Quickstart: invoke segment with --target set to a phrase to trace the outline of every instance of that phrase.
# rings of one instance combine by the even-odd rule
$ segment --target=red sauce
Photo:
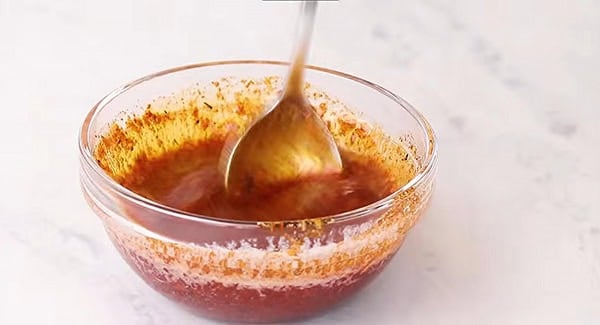
[[[278,233],[264,227],[244,232],[234,227],[219,227],[177,219],[128,202],[121,202],[128,218],[155,233],[171,238],[173,242],[146,236],[118,225],[105,215],[109,235],[125,259],[144,280],[162,294],[184,305],[196,313],[221,320],[253,322],[276,322],[304,317],[329,308],[350,296],[367,283],[378,273],[400,246],[406,230],[420,214],[415,207],[401,223],[398,218],[403,212],[396,208],[371,214],[355,221],[344,223],[326,224],[308,238],[285,231]],[[181,110],[161,113],[149,109],[142,116],[129,120],[124,127],[114,125],[100,140],[95,152],[98,163],[114,180],[142,196],[171,207],[191,213],[230,220],[277,221],[324,217],[366,205],[386,196],[414,176],[414,164],[401,146],[387,143],[380,133],[371,134],[355,123],[340,119],[337,135],[351,147],[342,151],[344,170],[341,174],[299,180],[275,187],[266,192],[233,198],[223,188],[223,178],[217,167],[228,122],[215,122],[211,114],[234,111],[241,116],[254,114],[264,103],[245,98],[221,107],[214,103],[197,108],[198,99],[183,105]],[[301,246],[306,238],[314,244],[327,233],[331,241],[337,244],[331,251],[312,255]],[[255,238],[252,249],[258,252],[255,258],[238,250],[240,240]],[[352,237],[355,241],[344,247],[347,229],[363,223],[370,225]],[[291,239],[289,247],[276,246],[273,251],[268,238],[280,236]],[[376,233],[378,240],[368,244],[359,241]],[[377,154],[384,144],[389,152],[385,160]],[[225,247],[234,241],[234,247],[211,250],[213,244]],[[260,264],[276,255],[275,264]],[[416,195],[413,200],[416,207],[421,203]],[[318,109],[327,110],[323,102]],[[212,83],[220,91],[219,83]]]
[[[121,246],[117,246],[128,264],[149,284],[156,290],[165,296],[181,304],[194,314],[223,321],[258,323],[275,323],[306,318],[325,311],[337,305],[371,282],[389,261],[392,256],[380,262],[361,272],[357,272],[326,285],[319,285],[299,288],[291,286],[281,289],[263,288],[259,290],[227,286],[217,282],[199,285],[191,285],[181,280],[169,281],[164,277],[164,272],[133,251],[128,251]]]
[[[344,168],[342,173],[305,178],[271,187],[260,191],[252,191],[240,196],[230,196],[224,186],[224,179],[218,168],[218,163],[223,145],[222,141],[214,140],[185,145],[175,151],[164,154],[154,159],[139,159],[133,167],[131,172],[123,177],[122,184],[135,192],[160,203],[191,213],[226,219],[262,221],[275,221],[322,217],[358,208],[374,202],[391,193],[393,184],[389,181],[386,173],[371,159],[346,151],[341,152]]]

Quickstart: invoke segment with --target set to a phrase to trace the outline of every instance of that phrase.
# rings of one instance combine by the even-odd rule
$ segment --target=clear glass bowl
[[[161,205],[128,190],[109,177],[98,165],[93,155],[98,139],[112,123],[128,116],[142,113],[149,102],[161,96],[168,96],[196,84],[206,84],[226,76],[257,78],[286,74],[288,63],[267,61],[229,61],[191,65],[168,70],[144,77],[115,90],[94,106],[83,123],[80,136],[81,183],[84,196],[93,210],[101,219],[110,238],[122,256],[135,272],[157,291],[200,315],[221,320],[249,322],[273,322],[303,318],[325,310],[352,295],[369,282],[380,272],[399,248],[406,234],[424,212],[431,195],[436,166],[436,142],[432,129],[423,116],[402,99],[377,85],[350,75],[320,67],[308,67],[306,74],[307,81],[337,98],[367,122],[379,126],[389,135],[403,142],[416,161],[416,176],[405,185],[379,201],[355,210],[328,217],[326,222],[319,221],[285,222],[280,224],[224,220],[190,214]]]

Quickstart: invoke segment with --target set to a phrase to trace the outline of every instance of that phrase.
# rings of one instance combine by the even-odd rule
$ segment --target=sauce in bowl
[[[260,79],[223,78],[206,86],[196,86],[174,95],[160,98],[146,107],[144,113],[115,122],[98,138],[93,155],[99,165],[115,182],[155,204],[151,207],[117,197],[113,200],[127,222],[116,222],[86,193],[89,202],[103,218],[109,235],[124,258],[146,282],[163,294],[202,315],[223,320],[255,322],[274,322],[304,317],[326,309],[348,297],[371,280],[397,251],[406,233],[422,213],[430,194],[431,182],[418,189],[409,189],[396,199],[366,211],[360,217],[335,220],[330,216],[367,206],[391,194],[414,178],[419,162],[410,143],[394,139],[347,109],[341,102],[310,86],[306,88],[309,99],[332,133],[342,153],[345,170],[340,174],[301,179],[248,195],[230,197],[223,187],[223,177],[218,167],[222,149],[230,136],[244,130],[270,99],[276,97],[277,77]],[[187,215],[184,220],[161,212],[156,206]]]

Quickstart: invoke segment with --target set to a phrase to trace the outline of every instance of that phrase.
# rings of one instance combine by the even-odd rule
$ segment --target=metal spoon
[[[271,186],[312,176],[341,172],[342,164],[338,149],[331,134],[324,123],[304,96],[304,67],[314,22],[317,1],[303,1],[302,3],[298,42],[282,97],[258,119],[234,145],[225,161],[225,185],[228,192],[234,194],[247,193]]]

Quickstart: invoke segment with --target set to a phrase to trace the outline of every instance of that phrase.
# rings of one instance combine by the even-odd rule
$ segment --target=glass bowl
[[[249,79],[286,75],[288,63],[269,61],[228,61],[189,65],[160,72],[141,78],[113,91],[92,108],[82,126],[80,136],[80,176],[83,194],[90,207],[100,218],[111,240],[123,258],[142,279],[158,292],[201,316],[228,321],[255,322],[275,322],[303,318],[322,312],[354,294],[378,275],[400,247],[406,234],[424,212],[431,195],[436,166],[436,141],[431,127],[422,115],[402,99],[380,86],[347,74],[314,66],[306,67],[307,91],[314,86],[333,97],[327,99],[352,111],[366,123],[380,127],[386,134],[401,142],[414,161],[415,175],[409,182],[386,197],[369,205],[325,218],[280,222],[258,222],[225,220],[186,213],[149,200],[125,188],[111,178],[98,164],[93,154],[100,138],[113,123],[123,123],[126,117],[143,113],[149,103],[158,98],[168,98],[184,89],[213,82],[227,76]],[[322,96],[309,97],[315,106]]]

